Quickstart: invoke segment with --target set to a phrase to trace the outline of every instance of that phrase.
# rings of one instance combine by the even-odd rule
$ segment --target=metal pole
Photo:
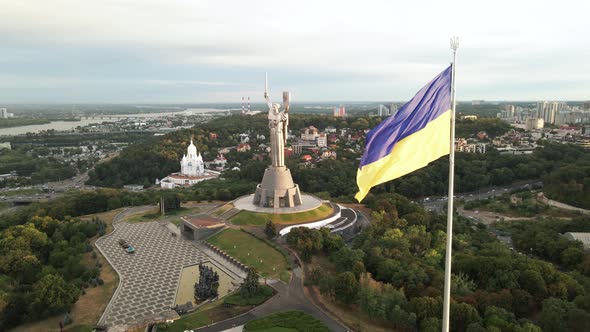
[[[455,112],[456,106],[455,85],[456,53],[459,46],[459,41],[457,36],[450,39],[450,44],[453,54],[451,88],[451,105],[450,144],[449,167],[448,207],[447,212],[446,254],[445,257],[445,270],[444,289],[443,312],[442,332],[449,332],[450,304],[451,272],[452,242],[453,211],[454,179],[454,164],[455,124]]]

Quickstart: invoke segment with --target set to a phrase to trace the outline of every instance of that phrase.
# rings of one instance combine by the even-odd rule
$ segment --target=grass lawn
[[[281,278],[281,276],[285,277],[285,271],[288,275],[287,267],[288,263],[283,254],[274,248],[257,238],[240,230],[230,228],[219,233],[208,239],[208,242],[216,246],[249,267],[253,267],[263,276],[276,279]]]
[[[324,219],[332,214],[333,210],[330,204],[323,204],[316,209],[297,213],[282,214],[264,213],[259,213],[248,211],[242,211],[230,219],[230,222],[236,225],[249,225],[260,226],[265,225],[268,220],[272,220],[273,223],[285,225],[316,221]]]
[[[183,331],[197,328],[236,316],[245,312],[251,309],[251,306],[236,306],[227,308],[222,306],[223,301],[221,299],[205,305],[201,307],[195,312],[185,316],[171,324],[158,324],[158,331],[179,332],[183,332]]]
[[[274,290],[270,286],[266,285],[260,285],[257,292],[254,296],[250,298],[246,298],[242,296],[239,290],[233,294],[229,295],[224,298],[224,302],[229,304],[245,306],[243,305],[258,305],[262,303],[274,295]]]
[[[320,332],[329,332],[330,330],[320,321],[312,316],[300,311],[289,311],[274,314],[248,322],[244,327],[244,331],[271,332],[279,332],[296,331],[305,332],[309,331]]]

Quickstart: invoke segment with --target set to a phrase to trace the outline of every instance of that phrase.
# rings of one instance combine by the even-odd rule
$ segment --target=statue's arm
[[[272,108],[273,106],[267,91],[264,92],[264,97],[268,106],[269,110],[269,111],[273,109]]]
[[[287,108],[285,111],[281,112],[281,120],[283,128],[283,136],[284,142],[286,145],[288,133],[288,119]]]

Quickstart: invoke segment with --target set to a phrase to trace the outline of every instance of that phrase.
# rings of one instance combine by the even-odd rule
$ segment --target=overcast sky
[[[76,102],[126,103],[239,102],[242,96],[251,96],[253,101],[263,101],[264,71],[268,72],[271,94],[277,101],[282,90],[292,90],[294,101],[329,101],[406,100],[447,66],[451,60],[449,37],[457,34],[461,40],[457,70],[457,91],[459,100],[590,100],[590,1],[542,1],[537,0],[483,1],[310,1],[302,0],[280,1],[128,0],[124,1],[36,0],[0,0],[0,103]]]

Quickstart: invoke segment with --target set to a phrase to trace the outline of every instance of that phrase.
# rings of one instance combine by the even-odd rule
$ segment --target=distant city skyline
[[[85,2],[69,0],[19,2],[0,0],[3,10],[0,31],[3,47],[0,63],[0,104],[25,103],[239,103],[242,96],[250,96],[253,104],[263,102],[264,73],[268,71],[271,99],[279,101],[281,90],[293,91],[293,102],[352,101],[401,101],[410,99],[414,93],[449,64],[451,57],[448,41],[453,34],[460,37],[457,84],[458,100],[465,101],[477,99],[501,101],[574,100],[590,100],[590,22],[587,18],[590,3],[577,1],[498,1],[491,3],[460,1],[405,3],[385,1],[328,3],[307,1],[287,2],[268,1],[219,3],[211,1],[155,1],[141,0]]]

